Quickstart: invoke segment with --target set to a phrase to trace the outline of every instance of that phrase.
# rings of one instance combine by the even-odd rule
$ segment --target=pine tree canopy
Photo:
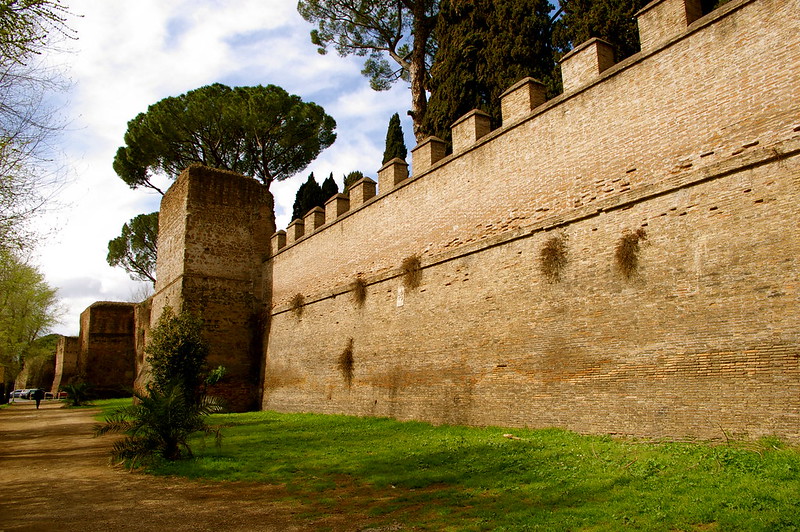
[[[130,121],[124,137],[126,145],[118,149],[113,165],[115,172],[132,188],[143,186],[160,191],[151,181],[153,174],[161,174],[173,179],[192,163],[229,170],[256,178],[267,186],[274,180],[283,180],[302,170],[335,140],[335,121],[317,104],[306,102],[275,85],[231,88],[221,84],[212,84],[176,97],[168,97],[154,104]]]

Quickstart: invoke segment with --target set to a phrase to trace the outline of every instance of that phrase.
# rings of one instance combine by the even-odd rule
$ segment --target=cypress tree
[[[353,171],[344,176],[343,187],[343,193],[347,195],[352,185],[358,181],[364,178],[363,172],[357,171]]]
[[[531,76],[545,83],[551,97],[560,91],[553,48],[550,15],[552,7],[547,0],[441,0],[440,14],[436,31],[438,46],[429,84],[431,95],[424,123],[425,132],[449,141],[451,136],[450,127],[458,118],[475,108],[483,110],[491,116],[493,128],[501,124],[499,95],[523,77]]]
[[[595,36],[610,43],[615,49],[615,59],[619,61],[632,55],[640,50],[638,27],[635,13],[649,3],[649,0],[565,0],[560,3],[564,13],[556,23],[554,31],[554,42],[561,55]],[[701,13],[706,14],[730,0],[701,0]]]
[[[382,165],[395,158],[399,158],[405,160],[407,155],[407,149],[404,140],[399,114],[395,112],[390,119],[387,131],[385,145],[385,150],[383,156]]]
[[[332,172],[329,177],[325,179],[323,183],[321,188],[323,200],[323,204],[321,205],[324,209],[324,202],[328,200],[339,192],[338,186],[335,181]]]
[[[293,214],[292,219],[300,219],[312,209],[317,206],[324,206],[323,192],[321,187],[316,181],[312,171],[305,183],[301,185],[297,192],[295,201],[293,207]]]
[[[570,0],[562,4],[563,14],[556,24],[554,31],[554,43],[561,55],[595,36],[611,44],[614,48],[617,62],[639,51],[640,47],[638,28],[635,13],[647,4],[650,0]]]

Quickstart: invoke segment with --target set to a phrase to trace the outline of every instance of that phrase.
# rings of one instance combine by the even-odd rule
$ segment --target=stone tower
[[[243,411],[258,407],[259,389],[263,305],[269,302],[269,294],[262,282],[262,265],[269,251],[269,237],[275,230],[272,196],[267,188],[254,179],[230,172],[195,165],[187,168],[165,194],[160,208],[156,290],[152,302],[151,326],[155,326],[165,307],[170,306],[177,312],[188,309],[204,319],[204,332],[210,345],[209,366],[223,365],[227,370],[226,378],[212,389],[213,395],[224,398],[233,411]]]

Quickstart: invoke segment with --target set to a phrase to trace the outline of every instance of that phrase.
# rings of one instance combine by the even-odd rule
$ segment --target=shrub
[[[641,243],[647,239],[646,231],[641,227],[635,231],[627,230],[623,232],[623,235],[618,242],[615,251],[615,259],[617,268],[624,277],[628,279],[633,277],[637,274],[639,265],[639,255],[641,247]]]
[[[85,381],[63,385],[59,389],[67,393],[65,400],[66,404],[73,407],[83,406],[89,404],[91,399],[93,386]]]
[[[354,370],[353,347],[353,338],[349,338],[347,345],[339,357],[338,362],[338,367],[348,388],[351,388]]]
[[[190,400],[187,393],[180,384],[176,383],[163,389],[149,388],[146,394],[134,393],[137,404],[121,408],[110,414],[103,424],[95,425],[95,436],[111,433],[124,433],[126,437],[113,443],[111,453],[112,459],[119,463],[127,463],[131,468],[157,457],[170,461],[193,456],[187,439],[194,433],[201,432],[214,435],[218,446],[221,438],[218,428],[208,426],[205,420],[208,414],[222,411],[219,403],[214,399],[202,396],[196,401]]]
[[[568,262],[566,241],[567,239],[566,235],[561,234],[552,237],[547,240],[540,252],[540,269],[546,280],[552,283],[556,283],[560,281],[564,269]]]
[[[187,442],[189,436],[197,432],[215,432],[219,443],[219,432],[206,425],[205,419],[208,414],[222,410],[220,402],[205,395],[206,385],[215,383],[225,376],[225,368],[221,366],[209,371],[206,363],[209,347],[202,335],[202,320],[187,311],[176,316],[170,307],[166,307],[151,334],[151,341],[145,349],[151,368],[151,380],[144,393],[135,393],[136,404],[117,410],[107,417],[104,424],[95,427],[95,435],[124,432],[126,437],[114,443],[111,453],[114,460],[128,463],[132,468],[142,461],[157,456],[167,460],[176,460],[192,453]]]
[[[151,334],[151,340],[145,349],[151,368],[152,381],[149,386],[163,395],[179,384],[190,402],[196,401],[204,392],[203,387],[208,371],[206,364],[206,358],[208,354],[208,344],[202,336],[202,320],[188,311],[176,316],[170,307],[165,307],[163,312]]]
[[[401,265],[401,269],[403,273],[403,279],[405,286],[409,289],[414,289],[420,286],[422,277],[421,259],[419,255],[415,254],[404,259]]]

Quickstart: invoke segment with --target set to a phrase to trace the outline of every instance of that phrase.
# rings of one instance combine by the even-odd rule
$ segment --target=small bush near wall
[[[351,288],[353,299],[357,307],[361,307],[364,305],[367,295],[367,284],[365,280],[359,275],[351,284]]]
[[[339,357],[338,362],[338,367],[348,388],[351,388],[354,370],[353,347],[353,338],[349,338],[347,345]]]
[[[646,231],[641,227],[635,231],[626,230],[618,242],[615,251],[615,260],[617,268],[624,277],[628,279],[633,277],[637,274],[639,266],[639,255],[641,248],[641,243],[647,239]]]
[[[401,265],[401,269],[403,272],[403,281],[407,289],[414,289],[420,286],[422,277],[421,261],[420,256],[415,254],[404,259]]]
[[[298,319],[302,316],[305,299],[303,295],[297,292],[292,298],[290,302],[290,307],[292,312]]]
[[[551,237],[547,240],[540,252],[540,269],[542,274],[548,282],[555,283],[559,282],[562,277],[563,271],[566,266],[568,261],[567,252],[567,237],[563,234]]]

